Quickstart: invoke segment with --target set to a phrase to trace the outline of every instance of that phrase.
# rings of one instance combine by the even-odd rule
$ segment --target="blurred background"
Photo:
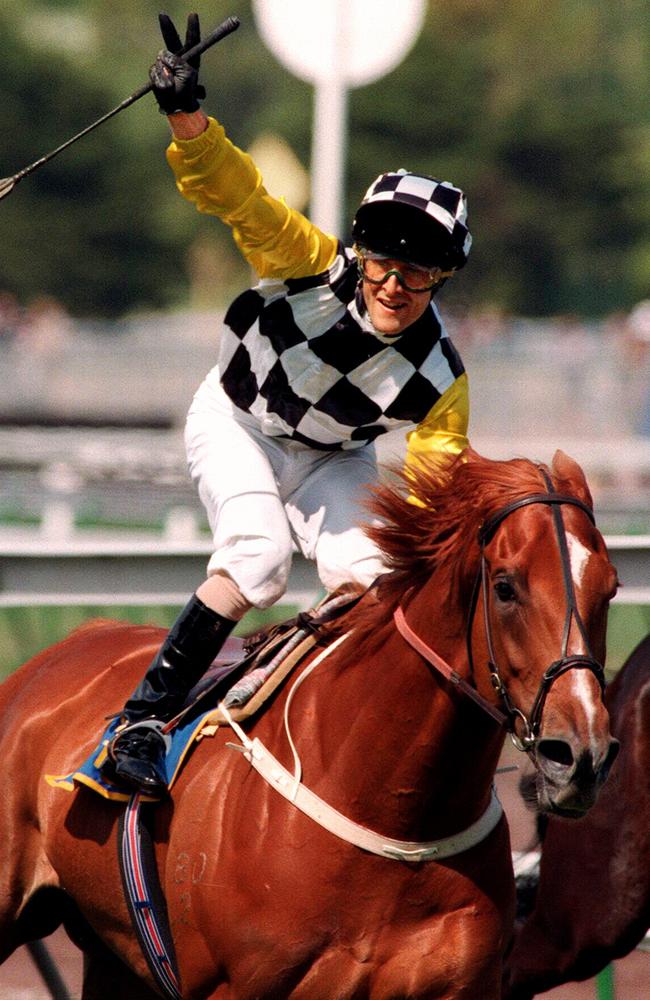
[[[609,534],[648,541],[650,521],[650,12],[644,0],[452,0],[426,3],[421,29],[399,65],[373,82],[351,88],[347,96],[347,137],[340,194],[343,238],[348,239],[354,210],[377,173],[402,166],[453,181],[467,192],[474,245],[469,265],[440,293],[440,307],[469,372],[472,399],[471,440],[479,451],[496,458],[520,455],[547,461],[559,446],[581,462],[591,482],[600,529]],[[108,582],[95,604],[74,581],[72,553],[95,544],[90,573],[105,573],[114,545],[161,547],[205,561],[209,542],[203,513],[185,468],[181,429],[193,393],[215,360],[222,318],[229,301],[251,279],[224,225],[198,214],[176,194],[164,155],[169,128],[150,94],[27,178],[0,206],[0,673],[96,613],[167,623],[184,597],[184,577],[166,605],[139,595],[135,607],[123,600],[133,562],[119,563],[120,585]],[[124,0],[0,0],[3,71],[0,77],[0,176],[11,176],[107,112],[142,84],[160,44],[157,2]],[[232,13],[241,18],[241,29],[203,57],[201,75],[207,91],[206,110],[220,118],[234,142],[254,153],[272,191],[309,214],[315,87],[293,75],[264,43],[249,1],[196,3],[205,33]],[[609,664],[614,670],[650,626],[650,607],[642,598],[612,607]],[[58,575],[58,595],[45,600],[18,570],[31,559],[40,576]],[[165,6],[183,33],[188,6],[172,1]],[[384,458],[400,453],[401,438],[382,442]],[[65,592],[79,590],[69,605]]]
[[[452,181],[467,191],[474,244],[469,265],[439,294],[440,307],[469,372],[472,403],[470,435],[476,449],[496,459],[522,455],[547,462],[560,446],[582,464],[591,483],[599,525],[621,559],[627,551],[623,593],[611,606],[607,670],[614,672],[650,627],[650,10],[642,0],[430,0],[411,45],[394,68],[346,91],[344,122],[334,111],[341,90],[320,90],[320,143],[326,148],[347,135],[336,185],[341,238],[348,239],[355,208],[377,173],[402,167]],[[0,204],[0,678],[78,624],[100,614],[168,625],[202,575],[209,550],[208,527],[185,466],[181,429],[193,392],[215,362],[224,309],[251,279],[224,225],[198,214],[176,194],[164,156],[169,130],[150,94],[25,179]],[[0,75],[0,178],[13,175],[109,111],[142,84],[159,47],[158,3],[147,0],[0,0],[3,69]],[[238,31],[203,57],[201,75],[207,91],[206,110],[220,118],[235,143],[254,153],[271,191],[307,213],[313,212],[317,87],[293,74],[262,37],[252,0],[213,0],[196,4],[205,33],[233,13],[242,21]],[[264,618],[282,618],[310,602],[318,585],[299,564],[286,602]],[[646,995],[647,968],[629,959],[616,970],[622,997]],[[383,20],[398,32],[407,3],[376,2],[367,33]],[[182,32],[190,5],[170,0],[165,7]],[[382,459],[398,457],[404,438],[381,440]],[[592,997],[591,983],[557,995]],[[303,44],[294,22],[285,33],[297,49]],[[77,976],[79,959],[62,949]],[[247,616],[243,632],[262,623]]]

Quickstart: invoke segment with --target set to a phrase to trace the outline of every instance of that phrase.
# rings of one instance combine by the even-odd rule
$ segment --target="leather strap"
[[[486,699],[471,685],[458,674],[454,669],[416,634],[407,623],[402,609],[399,605],[394,613],[394,619],[397,629],[408,644],[413,648],[430,664],[449,681],[490,715],[501,725],[506,725],[508,720],[506,715]]]
[[[388,859],[412,862],[442,860],[473,848],[488,836],[500,821],[503,810],[493,786],[489,806],[478,820],[462,831],[449,837],[421,842],[403,841],[384,836],[349,819],[310,790],[284,767],[258,738],[250,739],[222,705],[221,709],[226,720],[241,741],[241,745],[229,743],[230,748],[238,750],[267,783],[306,815],[338,838],[371,853]]]
[[[182,1000],[182,996],[177,963],[165,900],[159,882],[151,838],[141,816],[142,797],[140,793],[134,793],[120,819],[118,841],[120,870],[126,900],[136,936],[153,977],[161,994],[169,1000]]]

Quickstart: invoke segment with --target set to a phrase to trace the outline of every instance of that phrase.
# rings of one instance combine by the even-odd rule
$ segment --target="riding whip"
[[[47,154],[10,177],[0,179],[0,200],[10,194],[20,180],[52,159],[65,149],[102,124],[143,97],[152,90],[152,84],[148,83],[137,90],[106,114],[90,125]],[[190,48],[181,50],[179,54],[189,59],[196,57],[237,29],[241,23],[237,17],[231,15],[196,45]]]

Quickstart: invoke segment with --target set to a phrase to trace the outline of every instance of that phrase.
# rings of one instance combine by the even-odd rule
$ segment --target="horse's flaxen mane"
[[[502,461],[485,458],[469,448],[461,458],[452,460],[447,466],[422,464],[418,469],[396,474],[397,485],[381,485],[374,490],[368,508],[382,521],[381,525],[367,528],[367,532],[383,552],[390,572],[382,578],[379,588],[380,601],[373,609],[365,602],[347,618],[346,624],[364,627],[365,619],[375,627],[390,616],[407,589],[423,585],[438,568],[449,567],[449,584],[471,587],[479,558],[478,533],[483,522],[506,505],[528,494],[547,491],[542,471],[546,471],[558,491],[578,495],[587,502],[592,502],[581,471],[572,460],[558,452],[551,468],[523,458]]]

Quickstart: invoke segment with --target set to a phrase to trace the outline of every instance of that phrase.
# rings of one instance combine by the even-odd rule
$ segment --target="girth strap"
[[[182,1000],[175,953],[163,894],[160,887],[150,835],[142,822],[140,793],[136,793],[130,799],[120,819],[118,839],[119,862],[125,896],[137,938],[150,970],[162,995],[172,1000]]]

